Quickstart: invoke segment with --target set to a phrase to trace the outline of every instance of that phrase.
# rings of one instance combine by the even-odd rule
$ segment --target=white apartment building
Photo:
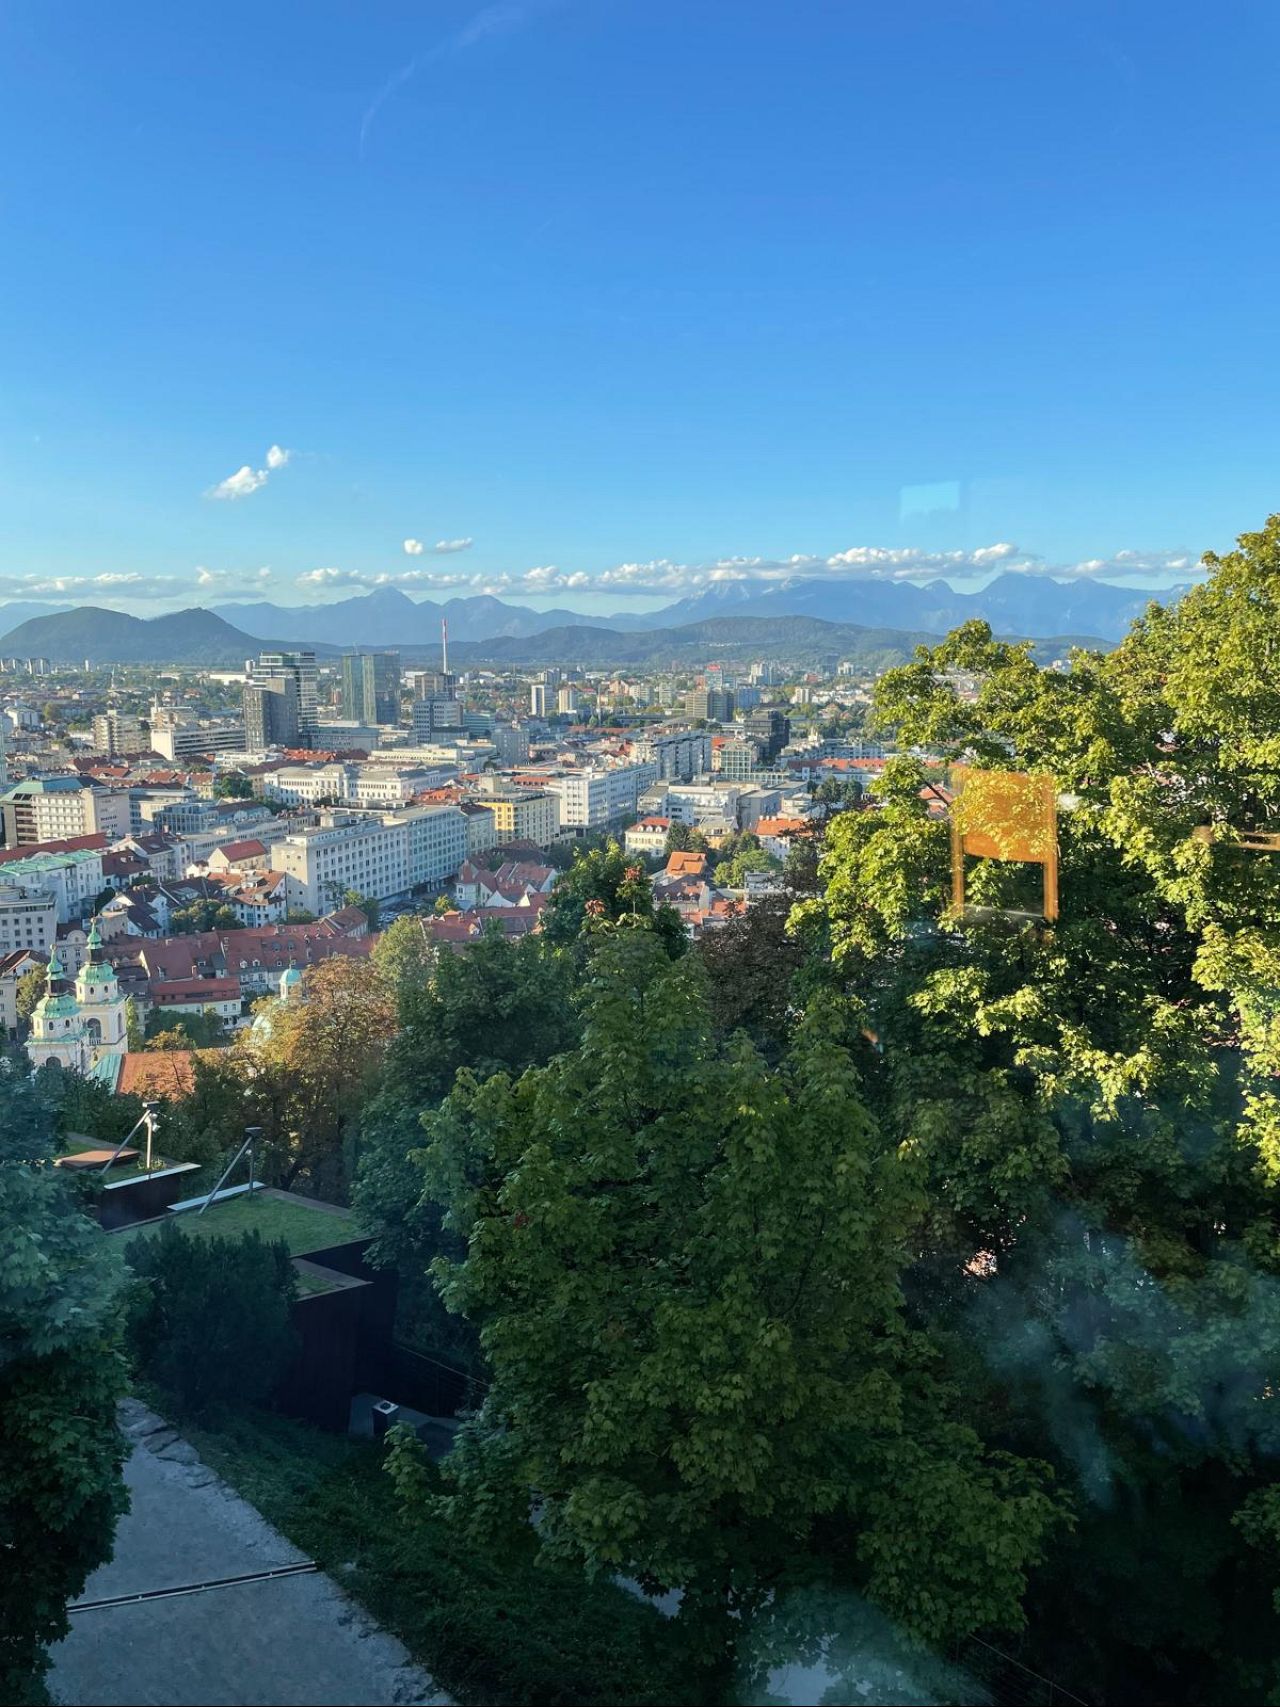
[[[206,723],[185,720],[169,708],[152,707],[150,749],[176,764],[199,756],[224,754],[230,751],[242,751],[245,746],[245,729],[243,721],[214,721]]]
[[[0,798],[0,813],[3,817],[5,845],[9,848],[77,837],[95,832],[90,790],[84,786],[78,776],[57,776],[48,778],[32,778],[12,786]]]
[[[354,766],[342,761],[327,764],[283,766],[263,776],[261,786],[263,797],[291,805],[315,805],[321,801],[341,801],[347,799],[348,773]]]
[[[468,856],[469,839],[467,818],[458,807],[449,805],[412,807],[384,816],[384,823],[404,825],[408,838],[409,888],[439,887],[455,875]]]
[[[365,765],[352,766],[355,775],[349,775],[345,799],[360,807],[377,807],[396,808],[406,805],[416,795],[439,785],[440,771],[428,769]]]
[[[423,806],[385,814],[327,813],[320,825],[291,833],[272,846],[272,868],[287,875],[288,905],[321,914],[341,905],[347,890],[381,901],[422,886],[443,884],[467,858],[467,826],[462,812],[455,806]]]
[[[416,795],[451,780],[456,773],[452,768],[435,765],[377,764],[344,761],[325,764],[285,766],[263,777],[263,796],[291,805],[315,805],[324,800],[370,809],[403,807]]]
[[[745,791],[741,785],[703,779],[699,781],[669,784],[666,793],[666,814],[674,822],[711,830],[724,827],[738,828],[738,800]]]
[[[83,917],[105,885],[101,850],[77,849],[58,853],[34,852],[28,856],[0,861],[0,882],[47,891],[53,898],[57,923],[64,924]]]
[[[712,758],[712,737],[708,731],[678,730],[674,731],[653,731],[637,739],[632,749],[635,759],[654,763],[656,780],[688,780],[710,769]]]
[[[112,757],[122,754],[147,751],[148,743],[144,742],[140,719],[135,715],[126,714],[113,707],[106,712],[93,716],[91,728],[93,745],[96,752]]]
[[[48,889],[8,881],[0,874],[0,957],[23,949],[35,952],[45,959],[56,937],[57,905],[54,894]]]
[[[104,832],[112,843],[130,834],[132,826],[132,796],[129,788],[115,789],[95,786],[88,789],[87,815],[91,820],[89,833]]]
[[[653,778],[653,767],[648,764],[621,766],[609,769],[586,769],[548,778],[545,786],[559,801],[559,828],[577,834],[604,829],[635,813],[640,792]]]

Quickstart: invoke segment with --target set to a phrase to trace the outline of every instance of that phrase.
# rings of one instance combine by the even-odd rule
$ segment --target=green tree
[[[291,924],[308,924],[316,922],[317,915],[302,908],[289,908],[286,914],[285,922]]]
[[[768,897],[751,906],[743,915],[703,935],[695,949],[707,969],[708,1000],[717,1031],[725,1038],[742,1029],[768,1061],[775,1062],[786,1049],[804,995],[796,982],[807,962],[798,938],[788,930],[791,899]]]
[[[256,1231],[236,1239],[190,1236],[171,1221],[153,1236],[133,1237],[126,1250],[129,1266],[144,1285],[130,1315],[129,1343],[136,1370],[165,1389],[182,1414],[199,1419],[212,1419],[228,1410],[267,1403],[279,1382],[295,1345],[289,1312],[296,1293],[296,1277],[285,1242],[265,1243]]]
[[[517,1074],[573,1046],[580,1033],[575,1004],[576,980],[573,958],[534,935],[510,941],[494,927],[460,951],[433,955],[425,978],[405,980],[398,992],[400,1027],[389,1047],[381,1090],[362,1115],[360,1164],[353,1199],[365,1223],[374,1229],[373,1258],[396,1267],[401,1277],[401,1325],[421,1346],[474,1364],[478,1355],[472,1330],[443,1311],[424,1275],[430,1258],[450,1246],[442,1233],[438,1206],[424,1198],[421,1169],[413,1155],[422,1145],[421,1115],[447,1096],[461,1068],[482,1079],[501,1072]]]
[[[719,886],[731,888],[744,887],[748,873],[759,872],[782,871],[782,862],[757,845],[753,848],[745,848],[723,861],[716,867],[715,880]]]
[[[538,1540],[548,1558],[634,1574],[646,1588],[685,1590],[681,1615],[710,1664],[727,1663],[744,1616],[786,1585],[834,1575],[869,1595],[919,1637],[941,1643],[978,1628],[1019,1627],[1021,1589],[1056,1515],[1041,1466],[983,1448],[933,1370],[930,1348],[905,1319],[899,1282],[920,1208],[912,1158],[883,1140],[863,1103],[854,1063],[815,1015],[774,1073],[744,1040],[716,1047],[698,958],[671,963],[653,934],[621,928],[604,933],[592,962],[582,1047],[519,1079],[459,1077],[451,1097],[427,1122],[426,1178],[465,1254],[432,1265],[446,1303],[477,1323],[492,1376],[484,1403],[446,1466],[448,1513],[488,1537],[525,1526],[531,1493],[539,1500]],[[413,1461],[404,1448],[395,1468],[411,1485]]]
[[[250,799],[253,795],[253,787],[251,779],[237,771],[224,771],[219,773],[214,784],[214,798],[225,799]]]
[[[192,934],[207,931],[226,931],[240,928],[240,921],[232,908],[212,897],[206,897],[195,901],[187,906],[173,911],[170,920],[170,930],[173,935]]]
[[[577,945],[582,954],[591,935],[622,919],[656,933],[673,959],[684,953],[687,943],[680,918],[670,906],[654,907],[651,884],[642,864],[625,855],[619,843],[611,840],[604,847],[576,853],[572,867],[557,879],[543,916],[543,933],[552,944],[565,947]]]
[[[38,1700],[48,1647],[69,1631],[65,1605],[80,1594],[91,1571],[110,1557],[115,1523],[128,1504],[121,1473],[126,1446],[116,1422],[116,1403],[126,1384],[118,1331],[123,1273],[118,1257],[100,1229],[82,1213],[67,1175],[53,1168],[52,1114],[39,1086],[10,1068],[0,1073],[0,1544],[6,1560],[0,1572],[0,1697],[8,1701]]]
[[[153,1009],[147,1017],[144,1048],[213,1048],[222,1046],[226,1040],[226,1025],[213,1007],[207,1007],[198,1013]]]
[[[15,993],[16,1010],[19,1020],[29,1024],[36,1006],[45,993],[47,984],[45,967],[32,967],[19,978]]]
[[[429,976],[434,957],[434,949],[428,942],[422,918],[415,914],[405,914],[394,920],[381,934],[373,949],[373,961],[379,966],[396,995],[398,1001],[424,983]]]
[[[1052,925],[1020,922],[1039,908],[1040,870],[1006,861],[969,860],[967,913],[952,910],[948,826],[930,815],[939,771],[911,758],[886,765],[870,811],[841,815],[826,831],[822,895],[798,906],[792,924],[843,1007],[845,1035],[862,1054],[871,1107],[892,1139],[910,1146],[924,1172],[930,1220],[908,1287],[964,1371],[956,1378],[1014,1449],[1045,1455],[1074,1493],[1080,1520],[1031,1585],[1032,1663],[1099,1697],[1260,1699],[1275,1678],[1275,1628],[1253,1550],[1274,1459],[1270,1412],[1280,1248],[1280,858],[1242,839],[1280,833],[1280,685],[1274,668],[1280,623],[1280,518],[1272,518],[1170,610],[1153,605],[1112,654],[1074,653],[1068,670],[1038,668],[1028,647],[994,640],[985,624],[969,624],[878,682],[875,717],[905,747],[975,766],[1051,776],[1056,796],[1061,915]],[[1159,1557],[1158,1581],[1141,1567]]]
[[[378,1085],[385,1054],[396,1028],[396,999],[380,967],[370,959],[334,956],[306,969],[303,1001],[264,1004],[263,1025],[239,1036],[229,1052],[229,1067],[247,1080],[254,1122],[264,1128],[264,1163],[276,1183],[288,1189],[304,1183],[314,1195],[345,1202],[355,1169],[355,1144],[361,1113]]]
[[[679,821],[672,821],[667,832],[666,851],[668,857],[672,852],[685,851],[708,852],[708,845],[705,835],[700,831]]]
[[[132,1052],[141,1050],[144,1046],[145,1031],[136,1002],[132,996],[126,999],[125,1009],[126,1037],[127,1049]]]

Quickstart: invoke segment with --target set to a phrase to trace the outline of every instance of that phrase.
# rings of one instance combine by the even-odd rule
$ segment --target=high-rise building
[[[694,690],[686,696],[686,714],[692,718],[713,722],[725,723],[732,719],[734,708],[734,698],[732,693],[721,688],[704,687]]]
[[[342,659],[342,692],[343,716],[358,723],[385,725],[398,723],[400,711],[400,655],[398,651],[377,651],[344,655]]]
[[[263,652],[256,663],[250,663],[244,694],[246,745],[252,752],[274,746],[312,748],[317,745],[318,731],[315,653],[306,651],[297,653]]]
[[[110,757],[141,752],[144,748],[140,719],[136,716],[123,713],[112,706],[105,713],[95,715],[92,721],[92,738],[95,751]]]
[[[529,741],[527,729],[517,724],[499,724],[494,727],[491,736],[499,762],[508,765],[524,763],[529,758]]]
[[[447,736],[456,740],[467,733],[462,705],[457,699],[438,696],[431,696],[415,700],[412,706],[412,726],[414,739],[427,744]]]
[[[775,709],[752,710],[743,722],[746,733],[760,742],[762,747],[762,756],[766,763],[774,760],[790,740],[790,721],[784,712]]]
[[[539,681],[530,685],[530,712],[533,717],[545,719],[547,715],[548,693],[548,685]]]
[[[557,710],[560,715],[575,715],[578,710],[578,696],[576,687],[570,684],[565,684],[558,689],[557,700]]]

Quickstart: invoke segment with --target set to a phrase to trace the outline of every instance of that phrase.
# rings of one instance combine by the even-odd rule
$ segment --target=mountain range
[[[532,635],[504,635],[485,640],[451,641],[451,657],[460,663],[481,662],[512,666],[570,663],[601,667],[694,665],[710,651],[747,656],[768,655],[808,664],[833,655],[856,658],[868,667],[884,667],[908,658],[915,646],[937,637],[928,632],[836,622],[801,614],[740,614],[740,608],[692,622],[623,632],[582,622],[544,629]],[[313,647],[320,656],[335,657],[337,646],[292,633],[288,639],[264,639],[236,628],[215,612],[195,608],[147,620],[90,606],[30,618],[0,637],[0,652],[18,657],[45,657],[58,664],[150,663],[234,668],[261,648]],[[1062,636],[1036,640],[1036,654],[1044,659],[1061,656],[1073,644],[1098,644],[1087,637]],[[406,660],[439,661],[439,640],[415,644],[401,635],[401,651]]]
[[[218,606],[219,615],[249,634],[288,633],[296,640],[342,647],[436,645],[442,619],[448,620],[450,642],[528,636],[562,628],[581,627],[617,632],[668,629],[726,614],[763,617],[807,616],[864,627],[886,627],[941,634],[974,617],[989,621],[996,633],[1044,638],[1070,633],[1117,641],[1155,594],[1098,581],[1070,581],[1007,571],[976,592],[956,591],[943,579],[922,586],[907,582],[798,578],[765,587],[749,581],[727,581],[652,612],[598,616],[562,609],[539,611],[487,595],[418,602],[397,588],[381,588],[324,606],[286,607],[264,602]],[[1187,589],[1182,585],[1160,593],[1163,602],[1175,601]]]
[[[863,631],[878,629],[927,637],[940,635],[972,618],[988,620],[996,633],[1059,641],[1065,635],[1116,641],[1154,595],[1110,583],[1005,572],[977,592],[956,591],[943,579],[924,585],[901,581],[798,578],[765,587],[751,581],[726,581],[655,611],[597,616],[560,608],[542,611],[482,594],[439,602],[415,599],[390,586],[321,606],[291,607],[259,602],[184,611],[146,620],[111,610],[19,602],[0,607],[0,647],[7,655],[47,657],[58,662],[164,662],[230,666],[264,646],[309,645],[321,655],[354,647],[395,646],[406,652],[436,652],[444,619],[458,661],[479,646],[489,657],[517,659],[499,643],[543,637],[536,656],[560,646],[560,656],[586,660],[592,644],[601,663],[662,651],[666,633],[723,618],[750,618],[781,626],[783,619],[810,618]],[[609,648],[598,637],[605,634],[649,636],[635,650]],[[1187,589],[1183,585],[1160,592],[1161,602],[1173,602]],[[841,642],[832,635],[828,646],[840,650]]]

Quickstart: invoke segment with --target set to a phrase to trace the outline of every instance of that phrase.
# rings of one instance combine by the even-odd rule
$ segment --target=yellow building
[[[523,790],[516,792],[477,796],[475,803],[493,814],[496,844],[525,840],[542,848],[557,840],[559,828],[558,801],[552,794],[538,790]]]

